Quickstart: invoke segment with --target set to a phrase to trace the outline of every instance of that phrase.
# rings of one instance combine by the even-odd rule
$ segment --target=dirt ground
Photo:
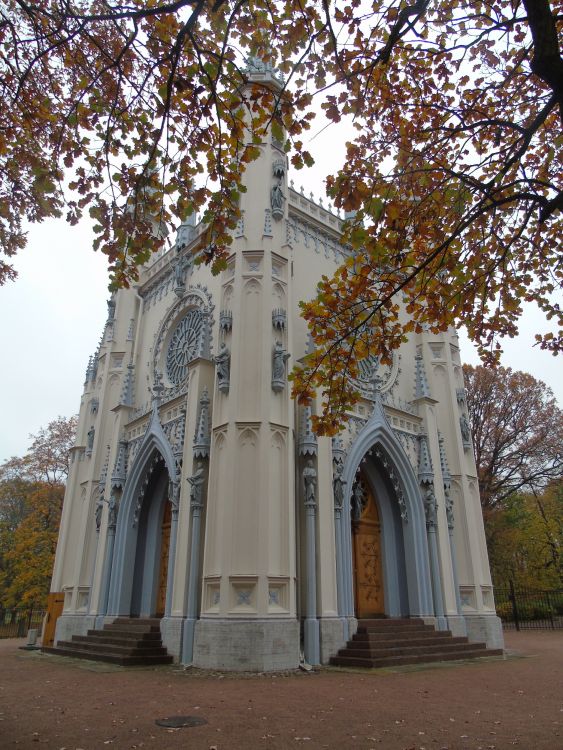
[[[302,748],[355,748],[359,750],[500,750],[517,747],[523,750],[563,750],[563,631],[549,632],[506,633],[507,658],[426,667],[361,671],[322,669],[312,674],[292,673],[236,676],[196,672],[176,666],[147,669],[123,668],[19,650],[22,640],[0,640],[0,748],[38,748],[43,746],[57,750],[88,750],[110,746],[124,750],[129,748],[210,750]],[[179,715],[200,717],[209,723],[200,726],[169,729],[155,725],[155,720]]]

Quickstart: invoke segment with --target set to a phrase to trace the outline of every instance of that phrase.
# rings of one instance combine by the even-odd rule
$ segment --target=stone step
[[[372,633],[377,634],[381,633],[382,634],[391,632],[396,633],[432,633],[436,631],[432,626],[428,625],[400,625],[395,628],[376,626],[371,626],[367,627],[363,626],[358,626],[357,632],[360,634],[370,634]]]
[[[354,638],[348,642],[346,648],[350,648],[362,650],[367,650],[375,648],[385,648],[408,647],[415,646],[420,647],[433,646],[452,643],[456,644],[469,643],[466,637],[448,637],[434,634],[434,636],[419,638],[402,638],[389,636],[388,638],[382,639],[377,638],[359,639]]]
[[[442,661],[459,660],[503,654],[498,650],[487,650],[484,643],[470,643],[466,637],[453,637],[450,631],[437,631],[433,626],[425,624],[421,618],[403,619],[390,619],[384,620],[359,620],[358,631],[340,652],[330,659],[330,664],[337,666],[365,667],[369,668],[413,664],[421,664]]]
[[[124,633],[133,634],[139,636],[143,634],[155,634],[160,638],[160,628],[153,626],[146,627],[129,625],[124,626],[112,624],[104,626],[103,631],[118,634]]]
[[[428,625],[421,620],[415,620],[358,620],[358,630],[368,631],[372,630],[376,630],[383,633],[387,630],[396,630],[397,628],[401,628],[405,630],[434,630],[434,625]]]
[[[117,630],[122,631],[124,630],[129,633],[160,633],[160,625],[152,622],[145,623],[139,620],[136,622],[110,622],[102,628],[105,630]]]
[[[148,633],[126,631],[114,630],[109,631],[92,629],[87,631],[87,635],[82,637],[95,638],[104,641],[110,641],[116,639],[127,641],[141,641],[150,643],[161,640],[161,636],[160,632],[146,632]]]
[[[86,636],[74,635],[70,641],[60,641],[55,647],[44,650],[50,653],[123,665],[138,665],[167,664],[172,663],[173,659],[162,644],[160,629],[160,620],[153,618],[142,619],[136,618],[117,618],[114,622],[106,624],[102,630],[89,630]]]
[[[469,651],[484,650],[485,644],[476,644],[465,642],[467,643],[442,643],[435,645],[413,646],[401,646],[386,648],[358,649],[354,648],[345,648],[340,650],[338,656],[343,657],[378,658],[397,656],[422,655],[432,655],[438,653],[443,653]]]
[[[162,639],[147,639],[129,638],[115,637],[110,635],[98,633],[98,634],[82,636],[75,635],[71,638],[73,643],[87,643],[94,647],[116,646],[127,649],[129,648],[144,649],[152,649],[161,647]]]
[[[97,651],[85,652],[75,648],[63,648],[54,647],[42,649],[48,653],[52,653],[58,655],[104,662],[111,663],[123,666],[147,666],[161,664],[170,664],[173,660],[172,656],[168,655],[149,656],[151,655],[130,656],[118,655],[102,651]]]
[[[431,627],[431,625],[427,625],[422,618],[415,617],[411,618],[387,618],[383,617],[381,618],[371,618],[358,620],[358,628],[363,627],[380,626],[384,628],[394,628],[402,625]]]
[[[97,642],[90,642],[78,641],[74,638],[70,641],[62,641],[57,644],[58,649],[71,650],[87,653],[102,651],[105,653],[126,656],[156,656],[167,655],[166,649],[160,645],[147,648],[139,648],[135,646],[126,646],[104,643],[102,648]]]
[[[406,630],[402,629],[381,631],[375,632],[365,632],[355,633],[353,637],[357,641],[379,640],[384,641],[399,638],[409,639],[413,638],[422,639],[430,639],[434,637],[438,634],[443,637],[451,637],[451,631],[436,631],[433,627],[428,630]]]
[[[370,658],[336,656],[331,658],[330,664],[334,666],[376,668],[411,665],[412,664],[420,664],[480,658],[492,656],[502,656],[504,652],[500,649],[476,649],[472,650],[445,652],[440,652],[432,654]]]
[[[125,624],[125,623],[137,625],[150,625],[160,627],[161,618],[150,618],[128,617],[116,617],[111,624]]]

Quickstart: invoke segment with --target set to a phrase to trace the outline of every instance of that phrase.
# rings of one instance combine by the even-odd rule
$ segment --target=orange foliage
[[[223,268],[237,218],[245,165],[259,154],[257,147],[272,122],[297,168],[312,162],[301,137],[313,118],[315,95],[322,91],[326,117],[333,122],[352,117],[358,134],[348,145],[346,164],[327,180],[328,192],[340,209],[357,212],[343,234],[353,258],[331,278],[322,280],[316,299],[302,306],[316,347],[294,374],[294,393],[304,400],[321,391],[323,408],[315,423],[319,432],[333,433],[357,397],[351,379],[366,354],[387,359],[408,333],[464,325],[487,361],[499,359],[499,336],[514,336],[523,305],[532,302],[561,326],[563,315],[553,293],[562,288],[561,242],[563,119],[562,0],[440,0],[436,2],[387,0],[320,3],[309,0],[167,2],[132,0],[127,6],[6,0],[0,13],[0,243],[8,259],[25,244],[21,218],[33,221],[64,214],[74,224],[86,208],[95,221],[95,246],[108,255],[114,285],[127,285],[138,277],[137,267],[165,242],[159,228],[205,207],[207,260],[218,271]],[[245,101],[240,89],[248,80],[241,56],[251,50],[287,74],[283,90],[255,84]],[[538,333],[538,345],[555,353],[563,347],[562,333]],[[8,261],[0,265],[0,280],[14,276]]]

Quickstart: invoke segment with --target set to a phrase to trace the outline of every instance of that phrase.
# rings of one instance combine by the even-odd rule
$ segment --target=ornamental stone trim
[[[201,312],[202,327],[199,348],[195,356],[207,358],[211,357],[211,346],[210,333],[213,321],[213,314],[215,307],[212,301],[212,297],[206,286],[198,284],[187,287],[185,295],[174,303],[165,316],[156,336],[153,354],[153,370],[162,366],[163,353],[164,347],[169,345],[172,336],[172,332],[191,309]],[[178,387],[178,383],[171,383],[172,387]],[[172,397],[170,393],[165,393],[168,398]]]

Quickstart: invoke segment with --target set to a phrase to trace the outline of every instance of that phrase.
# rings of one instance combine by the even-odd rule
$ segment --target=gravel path
[[[396,670],[348,671],[324,668],[312,674],[298,673],[247,675],[210,674],[174,667],[146,669],[122,668],[19,650],[22,640],[0,640],[0,748],[52,748],[56,750],[90,750],[112,746],[121,750],[132,748],[210,750],[302,748],[346,748],[386,750],[502,750],[515,747],[524,750],[563,750],[563,631],[506,634],[509,658]],[[199,726],[171,730],[155,725],[155,719],[180,715],[200,717],[209,723]]]

